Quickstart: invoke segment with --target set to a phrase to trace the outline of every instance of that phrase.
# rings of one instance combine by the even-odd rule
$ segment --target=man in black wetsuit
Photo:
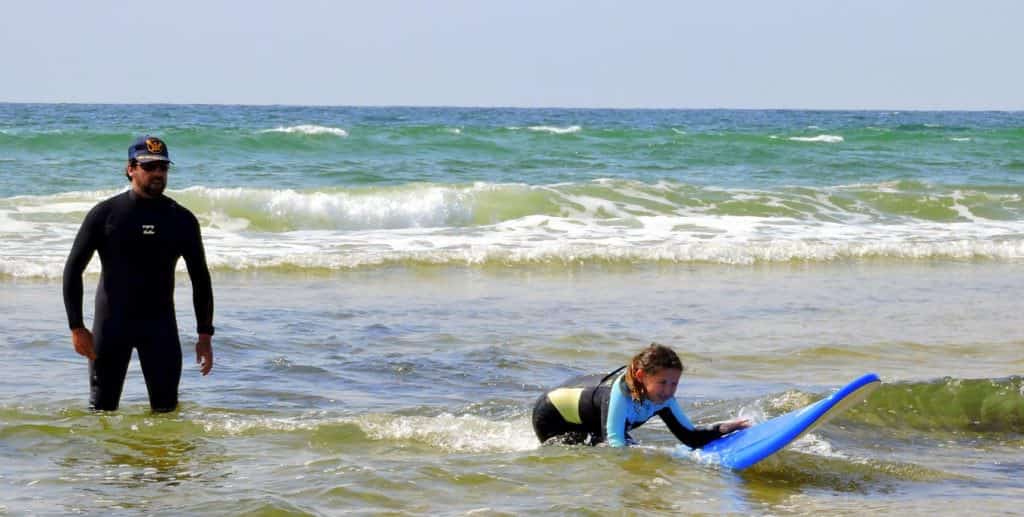
[[[129,149],[129,160],[125,171],[132,189],[99,203],[87,215],[77,235],[65,266],[63,277],[63,295],[75,351],[89,359],[90,407],[97,410],[117,410],[132,350],[136,349],[146,384],[152,410],[156,412],[173,411],[177,406],[182,357],[174,306],[175,268],[180,256],[184,258],[192,284],[198,335],[196,354],[202,375],[207,375],[213,367],[212,336],[213,300],[210,276],[206,263],[198,221],[192,213],[163,194],[170,162],[166,144],[158,138],[146,136],[137,139]],[[99,253],[102,269],[95,300],[95,315],[92,333],[84,326],[82,305],[83,293],[82,275],[94,252]]]

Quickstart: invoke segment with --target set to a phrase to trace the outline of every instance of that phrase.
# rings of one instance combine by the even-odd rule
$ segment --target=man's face
[[[132,180],[133,188],[138,192],[142,193],[148,197],[156,197],[162,195],[166,185],[169,163],[161,161],[144,163],[138,163],[134,166],[129,168],[129,174]]]

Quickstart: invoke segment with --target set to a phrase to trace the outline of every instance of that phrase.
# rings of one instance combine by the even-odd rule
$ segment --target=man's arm
[[[82,275],[97,248],[96,243],[97,237],[96,222],[100,219],[98,206],[87,214],[77,234],[63,271],[63,297],[70,329],[85,328],[83,320],[83,284]]]
[[[83,313],[83,284],[82,275],[97,248],[96,242],[98,237],[97,222],[102,219],[99,213],[99,207],[95,207],[86,216],[78,232],[66,262],[63,274],[63,297],[69,326],[72,331],[72,341],[76,352],[92,360],[95,356],[91,332],[85,327]]]
[[[213,366],[212,335],[214,334],[213,319],[213,298],[211,277],[206,262],[199,224],[195,217],[189,213],[189,230],[183,255],[193,288],[193,304],[197,322],[198,339],[196,343],[196,361],[200,366],[200,373],[205,376],[209,374]]]
[[[197,220],[190,213],[190,231],[183,252],[183,256],[192,283],[194,311],[196,316],[198,333],[212,336],[214,332],[213,321],[214,305],[211,278],[205,257],[205,253],[202,241],[200,228]]]

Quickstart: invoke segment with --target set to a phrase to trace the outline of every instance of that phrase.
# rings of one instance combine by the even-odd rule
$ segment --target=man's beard
[[[156,197],[161,196],[166,186],[166,183],[161,181],[151,181],[143,186],[142,190],[148,195],[152,197]]]

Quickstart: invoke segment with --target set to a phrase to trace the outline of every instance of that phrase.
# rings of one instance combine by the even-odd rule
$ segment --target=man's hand
[[[72,330],[72,342],[76,352],[90,360],[96,360],[96,354],[94,348],[93,335],[87,328],[76,328]]]
[[[196,344],[196,363],[200,365],[200,371],[203,376],[207,375],[211,372],[213,365],[212,336],[208,334],[199,334]]]

